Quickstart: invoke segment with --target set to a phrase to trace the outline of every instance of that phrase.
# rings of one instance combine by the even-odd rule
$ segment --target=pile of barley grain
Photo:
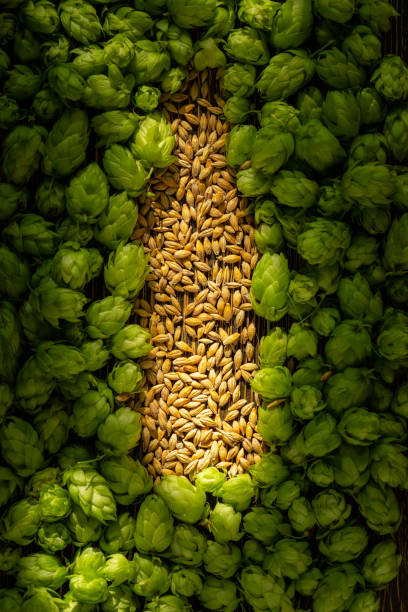
[[[184,90],[170,97],[164,103],[165,112],[172,125],[176,143],[176,162],[168,168],[155,173],[151,183],[152,196],[141,198],[139,222],[133,238],[143,242],[150,255],[151,270],[143,296],[134,307],[140,323],[152,333],[153,350],[141,364],[146,374],[144,390],[136,407],[143,413],[143,462],[155,478],[165,474],[189,475],[210,465],[227,469],[230,476],[243,472],[260,459],[261,439],[256,430],[257,414],[255,399],[248,382],[256,369],[255,356],[255,318],[249,298],[252,271],[259,257],[253,238],[253,225],[246,212],[246,200],[238,198],[233,175],[225,160],[225,141],[229,126],[220,119],[222,101],[216,96],[218,107],[209,103],[209,89],[215,89],[218,79],[209,84],[211,73],[205,72],[191,76]]]

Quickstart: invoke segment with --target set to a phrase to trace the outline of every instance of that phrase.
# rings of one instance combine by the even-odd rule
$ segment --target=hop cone
[[[252,304],[256,313],[271,321],[278,321],[286,314],[288,306],[288,298],[287,291],[289,286],[290,278],[287,258],[282,254],[273,254],[266,252],[258,263],[254,271],[250,295]]]
[[[77,169],[85,159],[88,142],[88,121],[87,114],[82,110],[74,108],[64,112],[60,118],[55,122],[49,134],[45,144],[44,158],[43,165],[46,174],[56,174],[62,176],[67,176]]]
[[[95,8],[90,4],[82,0],[65,0],[59,4],[58,10],[61,23],[68,35],[84,45],[88,45],[99,40],[102,34],[102,27],[99,21]]]
[[[67,487],[73,502],[81,507],[86,516],[97,519],[104,524],[109,521],[116,520],[116,504],[107,482],[103,476],[96,471],[90,468],[73,468],[64,472],[63,477],[63,482]]]
[[[105,266],[104,277],[107,288],[113,296],[119,296],[128,299],[134,299],[138,294],[142,288],[150,268],[148,256],[144,254],[144,246],[133,243],[126,244],[121,242],[116,251],[110,254],[107,265]]]
[[[287,0],[282,4],[273,21],[270,35],[270,39],[272,46],[278,49],[286,49],[299,47],[308,39],[311,34],[314,20],[312,10],[312,0]]]

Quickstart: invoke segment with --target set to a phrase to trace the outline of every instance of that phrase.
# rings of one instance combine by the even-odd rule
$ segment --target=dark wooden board
[[[398,544],[403,558],[399,576],[388,588],[383,595],[383,599],[382,612],[408,612],[408,495],[401,495],[400,497],[403,520],[401,527],[398,534]],[[388,53],[399,53],[408,63],[408,4],[407,0],[393,0],[393,4],[400,14],[400,17],[393,21],[393,26],[391,32],[386,36],[385,45],[385,51]]]

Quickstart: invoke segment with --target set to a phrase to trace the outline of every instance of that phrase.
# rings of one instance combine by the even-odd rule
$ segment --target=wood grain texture
[[[399,548],[403,558],[399,576],[394,582],[389,585],[388,589],[384,591],[381,612],[408,612],[408,494],[400,495],[400,502],[403,521],[398,534],[398,540]],[[393,21],[392,29],[385,39],[385,52],[399,54],[408,62],[408,4],[407,0],[393,0],[393,4],[400,14],[400,17]]]

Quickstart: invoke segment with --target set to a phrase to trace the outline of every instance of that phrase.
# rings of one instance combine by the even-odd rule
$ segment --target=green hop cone
[[[34,539],[40,525],[41,519],[40,507],[37,501],[31,497],[27,497],[19,500],[8,508],[5,514],[3,514],[0,526],[0,532],[3,540],[15,543],[20,546],[25,546],[31,543]]]
[[[103,577],[111,583],[113,588],[121,584],[128,581],[132,574],[132,566],[130,561],[121,553],[114,553],[109,556],[103,569],[102,572]]]
[[[73,101],[73,102],[78,101],[83,97],[85,89],[85,81],[72,64],[68,63],[58,63],[50,67],[47,72],[48,84],[51,90],[53,90],[58,96],[64,100]]]
[[[235,125],[227,136],[227,159],[229,164],[234,167],[239,167],[250,158],[253,144],[256,133],[256,128],[251,125]]]
[[[391,28],[391,18],[399,16],[397,10],[386,0],[360,0],[359,15],[361,20],[367,23],[371,28],[375,34],[379,35],[383,32],[388,32]]]
[[[194,65],[197,71],[202,71],[208,68],[217,68],[226,65],[227,62],[225,54],[219,48],[215,39],[211,38],[206,38],[197,42],[194,47],[195,52],[194,59]],[[183,74],[185,79],[186,74],[183,69]],[[162,89],[163,87],[163,80],[162,82]]]
[[[312,556],[307,542],[297,542],[287,538],[283,538],[274,545],[272,553],[267,554],[263,562],[263,569],[267,570],[269,574],[280,578],[285,577],[295,580],[299,579],[305,572],[312,563]]]
[[[9,183],[0,183],[0,221],[5,221],[15,213],[21,209],[26,209],[28,197],[28,192],[24,189],[19,188]]]
[[[88,146],[88,121],[87,114],[82,110],[74,108],[65,111],[52,127],[45,144],[43,164],[44,172],[49,175],[54,174],[61,176],[67,176],[73,173],[83,162],[86,156],[86,150]]]
[[[0,95],[0,129],[5,130],[10,130],[20,121],[22,113],[19,105],[17,101],[6,95]]]
[[[324,175],[330,168],[339,164],[344,161],[346,157],[346,153],[334,133],[324,126],[319,119],[311,119],[301,126],[296,133],[296,156],[300,161],[304,161],[316,171]]]
[[[395,542],[388,538],[375,545],[372,550],[368,553],[364,559],[362,567],[362,573],[369,586],[377,590],[382,589],[390,582],[397,577],[402,559],[401,555],[397,553],[397,548]]]
[[[352,89],[361,87],[365,84],[366,78],[366,74],[364,68],[360,66],[350,59],[338,48],[332,46],[332,48],[321,52],[316,61],[316,71],[318,76],[323,83],[329,87],[335,89]]]
[[[221,544],[226,544],[232,541],[236,541],[240,540],[243,534],[240,531],[241,520],[242,516],[240,512],[236,512],[231,505],[217,502],[214,508],[210,513],[208,521],[208,526],[216,541]]]
[[[265,65],[269,59],[269,53],[264,35],[257,30],[248,27],[244,27],[230,32],[225,47],[226,53],[235,60],[239,62],[243,62],[256,65]]]
[[[294,500],[301,496],[301,487],[299,483],[294,480],[286,480],[276,487],[273,486],[261,491],[261,502],[264,507],[270,509],[276,506],[277,507],[282,510],[288,510]]]
[[[92,542],[97,542],[102,535],[103,527],[99,520],[87,516],[80,507],[74,504],[72,508],[72,511],[67,520],[67,525],[71,533],[73,544],[76,546],[81,547]]]
[[[207,545],[207,549],[204,555],[204,564],[206,572],[222,578],[231,578],[236,572],[240,565],[241,559],[241,552],[238,546],[231,544],[222,544],[209,540]]]
[[[6,181],[19,186],[28,182],[32,177],[38,168],[40,163],[41,157],[44,151],[44,140],[47,134],[44,128],[37,126],[31,127],[18,125],[7,135],[3,142],[2,169]]]
[[[322,121],[331,132],[340,139],[346,140],[351,139],[358,135],[360,126],[360,107],[354,95],[350,90],[344,91],[333,90],[328,92],[322,106]]]
[[[381,535],[393,534],[397,531],[401,521],[401,517],[400,510],[397,499],[393,491],[390,487],[384,486],[380,487],[371,481],[363,488],[360,490],[356,498],[360,511],[366,521],[369,528]]]
[[[207,576],[203,583],[203,587],[198,599],[207,609],[214,610],[223,610],[226,612],[231,612],[239,607],[239,597],[235,583],[231,580],[221,578],[217,578],[214,576]]]
[[[76,176],[72,178],[66,192],[66,208],[69,215],[73,220],[82,223],[88,223],[92,224],[96,223],[99,215],[105,211],[109,201],[109,191],[108,182],[106,176],[97,163],[93,162],[80,171]]]
[[[36,2],[29,0],[25,2],[19,13],[20,19],[31,31],[43,34],[53,34],[59,27],[59,19],[58,14],[53,3],[46,0],[40,0]]]
[[[32,585],[37,586],[42,586],[50,588],[54,590],[60,588],[67,578],[67,568],[61,565],[58,559],[53,555],[42,553],[36,553],[20,558],[17,567],[16,585],[27,588]]]
[[[96,446],[103,452],[107,454],[117,455],[126,454],[136,447],[141,435],[141,418],[140,413],[136,412],[128,407],[125,406],[118,409],[113,413],[107,416],[106,420],[99,426],[97,431],[98,439]]]
[[[265,0],[240,0],[238,11],[238,17],[240,21],[245,23],[252,27],[252,28],[269,31],[272,29],[273,20],[281,5],[277,2]]]
[[[53,259],[51,266],[51,274],[54,280],[61,286],[67,286],[74,290],[78,289],[82,290],[90,281],[98,276],[102,268],[103,263],[103,259],[98,250],[93,248],[89,249],[81,248],[79,244],[74,242],[65,242],[60,246]]]
[[[245,122],[251,110],[251,106],[250,101],[246,98],[238,96],[230,96],[227,100],[223,108],[223,115],[228,122],[234,124],[241,124]]]
[[[363,25],[355,27],[349,35],[344,40],[342,44],[342,51],[357,63],[363,65],[371,65],[381,59],[382,56],[381,41],[377,36],[375,36],[370,28]]]
[[[100,467],[101,472],[105,478],[118,503],[125,505],[133,504],[137,498],[149,493],[152,487],[152,478],[144,466],[137,460],[132,459],[130,456],[122,455],[118,457],[113,456],[102,460]]]
[[[22,349],[21,343],[22,339],[21,329],[16,311],[11,303],[7,301],[0,301],[0,360],[1,370],[0,379],[10,384],[14,381],[20,358]]]
[[[103,524],[111,520],[116,520],[116,504],[111,491],[105,478],[95,470],[87,467],[74,467],[63,472],[63,482],[67,487],[70,495],[73,502],[81,507],[86,516],[97,519]]]
[[[311,35],[314,20],[312,10],[312,0],[287,0],[279,9],[273,21],[270,36],[270,41],[273,47],[279,49],[286,49],[300,47]]]
[[[126,142],[133,134],[139,122],[139,116],[124,110],[114,110],[105,112],[92,118],[91,123],[91,127],[99,137],[97,144],[98,147],[104,146],[108,147],[112,144]]]
[[[333,468],[331,464],[321,459],[319,459],[310,464],[307,471],[307,476],[309,480],[315,484],[320,487],[327,487],[331,485],[334,481],[334,472]]]
[[[293,137],[290,133],[281,131],[272,126],[267,126],[257,131],[252,145],[251,158],[251,166],[257,170],[269,174],[275,174],[289,159],[294,151],[294,141]],[[273,191],[275,183],[273,183],[272,190]],[[281,171],[280,175],[284,174]]]
[[[346,252],[345,260],[342,266],[351,273],[355,273],[362,266],[369,266],[375,263],[378,259],[378,253],[379,245],[375,237],[366,234],[364,232],[353,234],[350,245]]]
[[[299,119],[301,123],[306,123],[314,119],[321,120],[321,113],[323,102],[323,95],[320,89],[314,86],[309,86],[299,92],[297,96],[296,104],[299,114]]]
[[[241,512],[249,507],[255,494],[255,486],[249,474],[237,474],[235,477],[225,481],[219,492],[219,495],[223,503],[232,505],[237,512]]]
[[[383,358],[393,362],[407,359],[408,353],[408,319],[405,312],[391,308],[386,310],[377,340],[377,351]]]
[[[144,247],[135,243],[130,243],[126,244],[121,242],[115,252],[110,254],[104,273],[104,278],[107,288],[113,296],[119,296],[126,299],[134,299],[138,294],[142,288],[150,268],[148,255],[144,255]]]
[[[380,612],[381,601],[377,595],[372,591],[364,591],[357,594],[354,598],[351,604],[350,612]]]
[[[408,130],[408,112],[406,108],[396,108],[387,115],[384,128],[384,133],[390,150],[395,160],[400,163],[404,163],[408,158],[408,138],[407,134]]]
[[[4,236],[18,252],[39,257],[46,257],[54,254],[57,247],[57,234],[55,233],[53,224],[37,214],[24,214],[15,217],[11,223],[4,229]]]
[[[319,543],[319,551],[332,562],[345,562],[354,560],[360,557],[366,548],[369,540],[367,531],[363,527],[357,526],[347,526],[340,529],[332,531]]]
[[[238,579],[246,602],[254,609],[267,609],[273,607],[280,609],[286,609],[290,610],[292,606],[290,598],[285,594],[285,584],[284,579],[272,576],[257,565],[250,564],[242,569]]]
[[[135,41],[134,52],[134,56],[129,67],[130,72],[135,79],[137,85],[149,84],[160,79],[166,71],[170,69],[171,63],[171,58],[165,47],[161,42],[144,39]]]
[[[34,428],[28,422],[16,417],[11,417],[3,426],[1,431],[2,435],[1,444],[2,455],[5,460],[15,471],[20,476],[25,478],[31,475],[41,467],[44,463],[43,450],[43,444]]]
[[[208,492],[212,494],[217,494],[223,485],[226,478],[225,473],[212,466],[200,470],[195,476],[195,482],[198,487],[207,493]]]
[[[147,167],[155,166],[161,168],[169,166],[174,160],[172,153],[175,143],[170,124],[161,113],[154,113],[145,117],[140,123],[130,142],[130,149],[135,158],[141,160],[143,164]]]
[[[239,191],[246,197],[253,197],[266,194],[270,189],[270,179],[258,171],[252,168],[248,168],[237,173],[237,186]]]
[[[179,66],[172,68],[166,72],[164,74],[161,80],[161,87],[163,91],[172,94],[178,92],[181,88],[188,75],[188,74],[185,68]],[[217,60],[220,62],[222,60]]]
[[[45,178],[36,191],[35,196],[36,210],[42,217],[54,219],[63,215],[65,211],[65,186],[60,182],[51,178]]]
[[[137,550],[142,553],[161,553],[167,549],[172,540],[174,528],[173,521],[169,508],[163,500],[155,494],[151,494],[146,497],[139,508],[138,511],[134,536]]]
[[[244,561],[251,563],[252,562],[259,564],[264,560],[266,554],[266,550],[263,546],[258,540],[254,539],[248,539],[244,541],[242,548],[242,553]]]
[[[374,481],[380,485],[384,484],[392,487],[406,489],[407,485],[408,467],[408,458],[403,454],[405,450],[404,446],[381,441],[372,448],[372,456],[371,475]]]
[[[18,30],[14,40],[13,51],[17,62],[23,64],[38,61],[41,59],[41,46],[38,38],[28,29],[24,28],[25,29]]]
[[[121,512],[117,521],[108,523],[104,530],[103,535],[100,540],[100,546],[105,554],[111,554],[119,552],[127,552],[134,548],[134,533],[136,525],[135,518],[127,512]]]
[[[339,221],[333,221],[322,218],[318,218],[307,223],[304,228],[303,232],[299,235],[297,244],[299,253],[309,264],[321,266],[336,264],[342,257],[344,252],[348,247],[351,239],[348,227],[343,223]]]
[[[191,597],[199,595],[202,589],[201,571],[195,569],[182,567],[183,566],[175,566],[172,570],[170,575],[171,583],[170,587],[173,594],[182,597]]]
[[[120,108],[128,108],[131,98],[131,92],[134,85],[134,76],[129,73],[123,75],[120,69],[116,66],[112,64],[108,66],[107,75],[103,74],[92,74],[87,78],[82,99],[85,104],[89,107],[108,111]]]
[[[317,568],[311,568],[305,572],[296,580],[295,585],[296,591],[300,594],[306,597],[311,597],[318,586],[323,576],[321,571]]]
[[[84,45],[98,41],[102,34],[102,28],[96,10],[91,4],[77,0],[65,0],[59,4],[58,10],[61,23],[68,35]]]
[[[0,603],[1,607],[4,612],[14,612],[18,610],[22,609],[23,603],[23,598],[18,589],[6,588],[2,588],[0,591]]]
[[[350,516],[352,509],[351,505],[347,503],[345,496],[340,492],[333,489],[327,489],[317,494],[312,501],[312,506],[315,513],[318,526],[323,530],[328,530],[337,529],[344,526]]]
[[[335,415],[340,415],[346,410],[355,406],[361,406],[367,401],[372,392],[371,374],[367,368],[358,368],[348,367],[342,372],[336,373],[327,380],[325,384],[325,390],[327,405],[328,409]]]
[[[39,500],[42,519],[46,522],[54,522],[65,518],[70,514],[71,508],[71,501],[69,497],[68,492],[59,485],[55,483],[53,484],[45,485],[41,488]]]
[[[49,88],[43,88],[35,96],[32,103],[32,107],[37,119],[40,123],[49,123],[55,121],[57,117],[64,109],[61,99]]]
[[[407,248],[406,233],[405,229],[408,223],[408,214],[404,213],[401,217],[395,217],[393,221],[390,229],[386,236],[384,248],[384,260],[383,258],[384,267],[389,271],[393,273],[400,273],[408,270],[408,253]]]
[[[37,349],[35,358],[39,367],[43,372],[47,376],[51,374],[53,379],[58,380],[62,380],[73,377],[86,369],[86,360],[78,349],[70,345],[51,341],[40,343]]]
[[[60,325],[60,320],[67,321],[71,323],[78,323],[85,313],[83,309],[88,300],[81,292],[59,287],[54,281],[48,278],[43,278],[39,284],[31,293],[29,298],[29,302],[33,309],[54,327],[58,328]]]
[[[80,438],[88,438],[96,434],[99,427],[113,410],[114,406],[114,400],[112,390],[102,381],[98,381],[93,389],[88,390],[85,394],[75,400],[70,418],[70,427]]]
[[[166,502],[172,513],[178,520],[188,523],[195,523],[203,517],[206,500],[206,495],[199,487],[195,487],[190,481],[185,478],[170,475],[163,477],[160,483],[156,485],[155,492]]]
[[[377,91],[386,101],[391,103],[398,102],[402,102],[408,99],[408,68],[403,60],[398,55],[386,55],[382,60],[380,64],[372,74],[371,81]]]
[[[355,201],[362,205],[372,207],[389,205],[393,198],[396,187],[396,175],[394,170],[389,166],[373,162],[355,166],[349,169],[343,177],[342,184],[342,188],[347,198]]]
[[[340,313],[337,308],[333,308],[329,307],[325,308],[323,307],[318,310],[311,318],[311,325],[315,332],[322,336],[330,336],[334,329],[341,319]]]
[[[255,375],[250,381],[252,389],[257,393],[262,396],[263,399],[271,401],[284,398],[289,397],[292,389],[292,380],[290,371],[286,367],[280,366],[275,366],[271,368],[263,368],[257,371]]]
[[[78,73],[85,79],[93,75],[99,75],[106,72],[106,65],[104,61],[104,50],[98,45],[93,44],[86,47],[81,47],[72,50],[73,59],[72,64]]]
[[[24,259],[3,245],[0,245],[0,255],[2,263],[2,266],[0,270],[0,294],[9,298],[14,299],[22,296],[27,290],[31,275],[28,265]]]
[[[71,536],[69,531],[63,522],[55,522],[53,523],[43,523],[38,530],[36,538],[36,542],[46,553],[55,553],[61,551],[66,548],[71,544]]]
[[[359,321],[350,319],[342,322],[337,325],[325,346],[325,354],[328,361],[334,365],[337,369],[342,370],[350,365],[351,367],[361,365],[370,357],[372,349],[371,338],[366,326]]]
[[[125,6],[120,7],[113,12],[106,12],[103,30],[109,35],[113,35],[117,33],[125,33],[131,40],[136,41],[147,31],[151,29],[153,25],[153,21],[149,14],[143,11],[146,9],[152,9],[154,5],[163,4],[162,0],[155,0],[146,6],[144,0],[137,0],[134,3],[138,10],[133,10],[131,7]]]
[[[113,336],[111,340],[112,343],[111,350],[114,356],[118,359],[136,359],[148,355],[152,349],[152,345],[147,342],[151,338],[151,334],[137,324],[131,324],[124,327]]]
[[[272,329],[268,335],[262,336],[259,343],[259,359],[261,368],[279,366],[283,366],[287,357],[287,333],[281,328],[277,326]]]
[[[266,67],[262,72],[256,84],[256,88],[262,97],[269,101],[283,100],[291,96],[307,84],[313,77],[315,70],[315,66],[314,62],[303,49],[299,50],[295,49],[280,53],[273,56]]]
[[[287,292],[290,280],[288,262],[284,254],[273,254],[266,252],[257,264],[253,274],[252,285],[250,293],[251,301],[254,309],[257,314],[271,321],[278,321],[286,314],[288,306],[288,297]]]
[[[133,58],[134,52],[134,48],[132,40],[124,33],[116,34],[106,42],[104,46],[104,60],[107,65],[113,64],[122,70],[126,69]]]
[[[89,546],[78,552],[73,563],[73,570],[70,579],[70,590],[74,600],[83,603],[95,604],[103,602],[108,597],[108,586],[103,574],[105,568],[106,560],[102,552]]]
[[[222,87],[228,94],[246,97],[252,95],[255,86],[256,70],[254,66],[249,64],[232,63],[226,67],[222,74]]]
[[[267,444],[285,444],[293,434],[293,419],[291,411],[287,404],[282,404],[275,407],[267,408],[261,405],[258,409],[258,430]]]
[[[10,572],[14,572],[17,565],[18,561],[22,555],[22,549],[19,547],[15,548],[7,545],[2,545],[0,549],[0,565],[1,571],[6,573]],[[0,592],[0,603],[1,601],[1,590]]]
[[[133,566],[133,575],[129,582],[132,589],[137,595],[151,599],[164,593],[170,588],[170,578],[166,567],[164,566],[159,558],[141,555],[134,553],[132,562]]]
[[[78,462],[86,462],[92,459],[93,457],[88,448],[82,445],[77,445],[73,444],[75,445],[64,446],[58,454],[57,458],[59,467],[63,470],[67,469],[74,466]]]
[[[344,316],[370,323],[375,323],[381,319],[383,314],[383,306],[381,296],[379,292],[375,294],[372,292],[369,284],[362,274],[358,273],[353,277],[343,277],[340,282],[337,294]]]
[[[145,169],[141,161],[135,159],[131,152],[127,147],[115,144],[106,149],[103,160],[103,165],[108,179],[112,186],[119,190],[127,192],[130,197],[137,197],[143,193],[147,182],[152,172],[152,168],[148,171]]]
[[[56,34],[54,38],[46,40],[41,46],[41,53],[43,64],[48,67],[54,64],[64,63],[68,62],[69,58],[70,42],[63,34]]]
[[[22,481],[16,474],[16,473],[7,467],[3,466],[0,466],[0,506],[5,505],[14,495],[18,491],[22,489]]]
[[[353,17],[355,10],[355,0],[314,0],[313,5],[314,10],[319,16],[341,24],[348,22]]]
[[[107,380],[109,385],[117,395],[126,394],[132,394],[140,391],[143,379],[143,374],[140,365],[131,360],[124,360],[122,361],[117,361],[108,375]]]
[[[381,97],[373,87],[367,87],[360,90],[356,95],[356,97],[360,107],[360,116],[362,125],[373,125],[379,123],[383,120],[385,112],[385,103]]]
[[[181,28],[190,29],[188,28],[200,27],[206,24],[206,22],[210,20],[216,8],[216,0],[167,0],[167,8],[175,23]]]
[[[42,78],[37,68],[31,68],[25,65],[18,64],[8,71],[8,77],[5,82],[3,88],[6,95],[20,102],[32,99],[37,93],[40,90]],[[20,139],[24,132],[29,133],[29,129],[21,125],[16,128],[20,128],[19,133]]]
[[[295,418],[303,420],[310,420],[319,412],[326,408],[326,404],[323,400],[321,391],[310,385],[303,385],[293,389],[291,395],[291,400],[289,406],[292,413]]]
[[[377,162],[381,164],[386,164],[389,152],[387,142],[384,136],[375,134],[365,134],[356,138],[355,138],[351,145],[348,166],[350,169],[355,165],[363,165],[372,162]]]
[[[280,456],[273,453],[266,453],[268,454],[263,454],[260,461],[250,467],[249,471],[256,486],[262,489],[267,487],[281,484],[289,475],[289,470],[284,464]]]
[[[263,105],[261,109],[260,124],[263,129],[268,126],[272,126],[279,130],[287,131],[294,134],[300,126],[299,115],[299,111],[294,107],[282,101],[277,101],[273,102],[268,102]]]
[[[122,329],[130,316],[132,307],[131,303],[124,298],[119,296],[110,296],[93,302],[86,311],[86,320],[88,324],[86,331],[91,338],[97,339],[99,338],[104,339],[114,335]]]
[[[161,555],[170,559],[171,563],[197,567],[202,564],[204,555],[207,548],[207,538],[192,525],[182,524],[175,525],[172,541],[168,549]]]
[[[281,529],[283,521],[283,515],[279,510],[275,509],[268,510],[262,507],[258,507],[254,507],[245,514],[243,521],[243,527],[244,531],[254,538],[260,541],[266,546],[271,545],[278,540],[281,533]]]
[[[334,612],[338,610],[347,610],[352,602],[357,584],[363,584],[363,580],[356,567],[350,563],[345,563],[336,567],[325,569],[323,577],[313,595],[313,608],[315,612]]]
[[[134,101],[136,106],[143,112],[149,113],[156,109],[159,104],[159,101],[161,94],[160,90],[155,87],[146,85],[139,86],[134,95]]]
[[[294,357],[298,360],[302,360],[311,357],[315,357],[317,354],[317,350],[318,338],[316,333],[305,324],[297,323],[293,323],[289,330],[287,348],[287,357]]]

